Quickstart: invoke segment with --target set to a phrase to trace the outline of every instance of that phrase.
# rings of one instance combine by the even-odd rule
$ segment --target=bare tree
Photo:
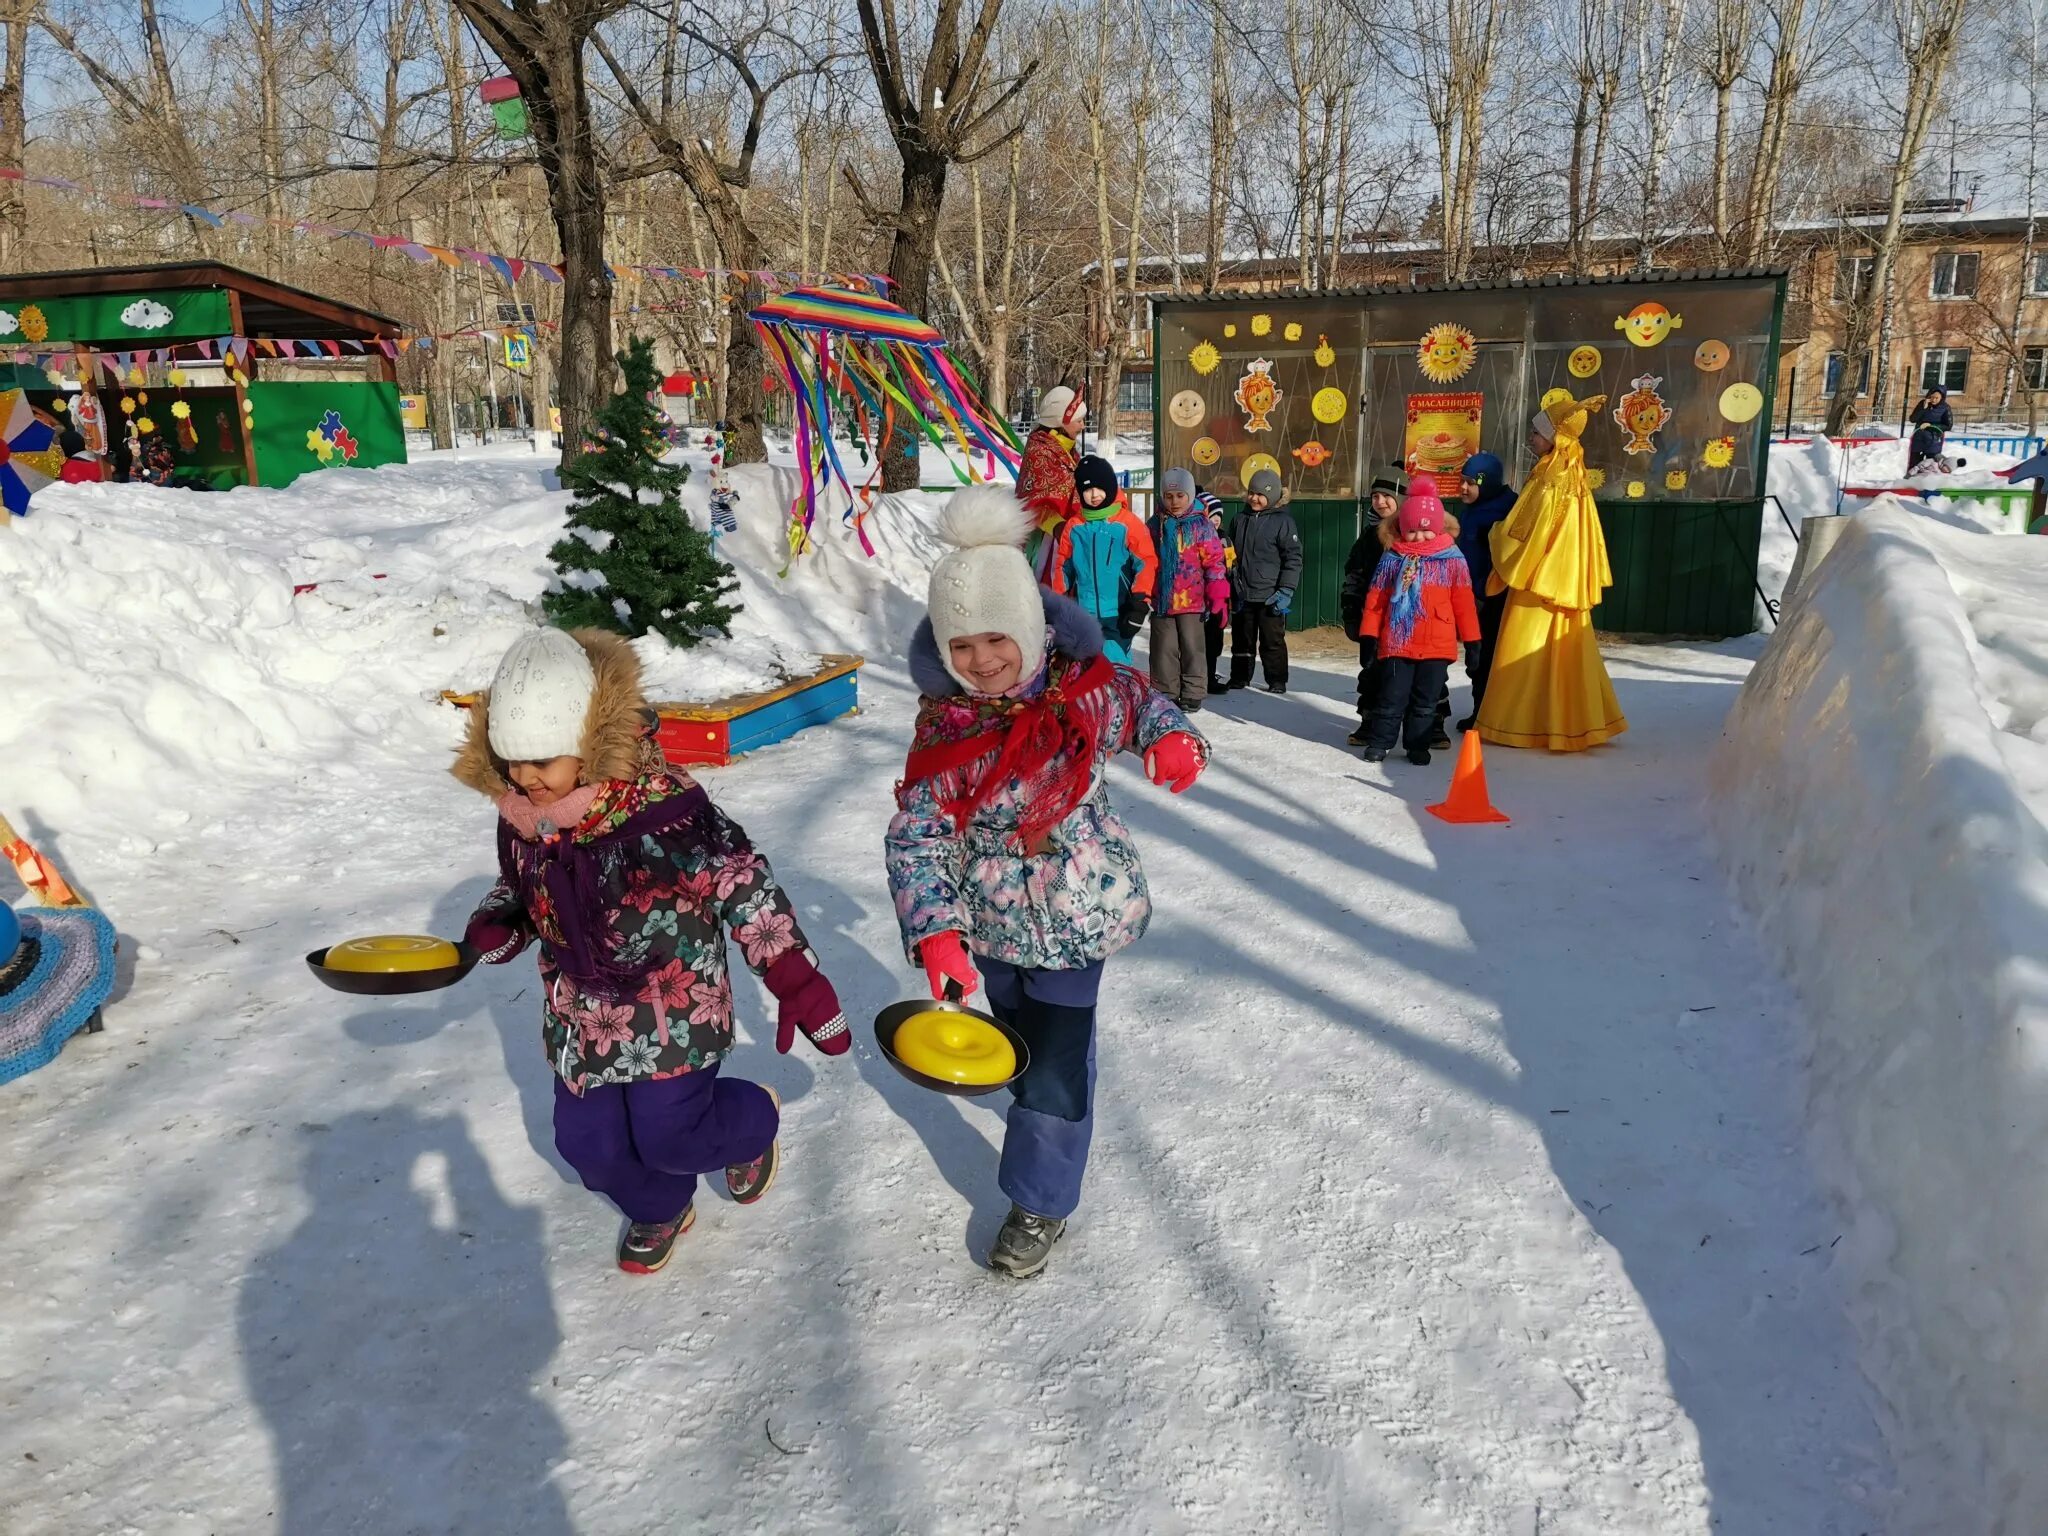
[[[1208,63],[1210,146],[1206,203],[1204,290],[1212,293],[1220,286],[1226,210],[1237,136],[1237,127],[1231,85],[1229,34],[1224,0],[1209,0],[1210,44]]]
[[[1007,411],[1009,400],[1009,361],[1018,315],[1018,259],[1020,206],[1023,189],[1023,144],[1017,137],[1009,145],[1007,190],[1004,195],[999,247],[992,261],[981,162],[969,167],[971,202],[971,285],[964,293],[940,244],[935,243],[934,256],[969,343],[978,360],[984,401],[997,411]]]
[[[39,0],[5,0],[0,5],[0,41],[5,43],[5,59],[0,64],[0,169],[23,170],[25,163],[26,135],[26,72],[31,18]],[[27,208],[19,180],[0,181],[0,267],[17,270],[27,231]]]
[[[1730,222],[1730,144],[1734,118],[1736,88],[1748,70],[1753,50],[1753,10],[1749,0],[1711,0],[1708,25],[1700,52],[1701,73],[1713,90],[1715,107],[1711,173],[1710,220],[1720,263],[1726,264],[1732,257]]]
[[[1843,350],[1848,359],[1857,359],[1871,349],[1881,306],[1889,311],[1888,297],[1903,233],[1905,204],[1967,10],[1967,0],[1893,0],[1893,22],[1899,57],[1906,69],[1898,152],[1893,163],[1889,207],[1877,247],[1869,292],[1850,306]],[[1825,431],[1832,437],[1842,432],[1854,403],[1853,392],[1841,389],[1830,402]],[[1884,357],[1879,357],[1878,379],[1885,378]]]
[[[546,176],[551,210],[562,254],[563,296],[561,351],[562,447],[565,462],[580,452],[587,425],[609,392],[614,372],[610,282],[605,262],[606,194],[604,159],[594,126],[584,68],[583,49],[602,21],[622,10],[628,0],[454,0],[519,85],[537,154]]]
[[[1625,50],[1618,0],[1577,0],[1571,15],[1571,72],[1575,90],[1571,121],[1571,147],[1567,173],[1567,241],[1571,270],[1580,276],[1588,274],[1590,246],[1600,213],[1604,166],[1610,140],[1613,114],[1622,82]]]
[[[771,103],[783,88],[831,61],[807,62],[808,47],[758,15],[728,31],[695,8],[686,15],[682,0],[669,0],[660,55],[661,98],[651,104],[601,35],[594,44],[639,124],[668,168],[685,183],[709,226],[727,276],[727,291],[739,314],[727,329],[723,390],[723,413],[732,463],[765,463],[761,343],[743,316],[765,296],[756,272],[762,267],[765,244],[749,216],[745,195],[754,183],[758,157]],[[692,45],[717,61],[736,86],[744,108],[737,144],[721,155],[710,133],[725,138],[725,124],[684,126],[676,119],[687,98],[699,101],[710,92],[690,92],[696,80],[683,51]],[[792,53],[795,61],[764,77],[755,65]]]
[[[1036,59],[1004,84],[991,79],[988,64],[1003,0],[980,0],[971,22],[965,14],[965,0],[937,0],[922,62],[911,57],[911,0],[857,0],[863,41],[887,125],[902,164],[898,208],[888,220],[892,230],[889,270],[894,301],[917,314],[928,306],[938,226],[950,166],[969,164],[1004,147],[1021,129],[1021,122],[1004,129],[996,126],[1037,68]],[[913,489],[919,480],[914,440],[907,429],[897,431],[884,454],[883,487],[887,490]]]
[[[1409,76],[1437,139],[1443,276],[1450,282],[1463,279],[1471,262],[1474,243],[1473,222],[1480,175],[1483,128],[1492,73],[1507,14],[1506,0],[1410,0],[1413,29]]]
[[[1647,271],[1653,266],[1661,221],[1660,193],[1670,138],[1672,97],[1686,22],[1688,0],[1661,0],[1661,11],[1653,20],[1650,0],[1634,0],[1634,22],[1637,44],[1638,80],[1644,104],[1646,133],[1638,248],[1638,268]]]

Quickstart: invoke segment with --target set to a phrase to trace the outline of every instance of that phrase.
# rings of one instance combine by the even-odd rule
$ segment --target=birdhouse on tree
[[[520,87],[516,79],[507,75],[488,79],[480,86],[480,98],[491,108],[500,139],[514,140],[526,137],[529,132],[528,118]]]

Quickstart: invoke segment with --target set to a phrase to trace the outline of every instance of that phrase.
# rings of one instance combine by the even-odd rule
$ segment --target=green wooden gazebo
[[[406,462],[395,362],[401,328],[395,319],[212,261],[0,275],[0,364],[39,410],[89,421],[76,407],[83,393],[94,395],[105,434],[119,434],[127,420],[147,414],[170,447],[181,477],[222,487],[240,484],[281,486],[314,469]],[[180,401],[186,410],[175,420],[170,407]],[[187,382],[172,384],[173,368]]]
[[[1201,486],[1235,502],[1253,470],[1270,462],[1288,483],[1308,566],[1289,621],[1296,629],[1338,622],[1343,561],[1361,526],[1361,503],[1377,470],[1390,465],[1437,476],[1447,498],[1456,497],[1456,470],[1472,451],[1498,454],[1518,487],[1529,471],[1528,422],[1554,390],[1609,397],[1584,439],[1616,581],[1593,618],[1606,632],[1724,637],[1754,630],[1754,589],[1787,272],[1774,268],[1673,272],[1432,286],[1380,286],[1157,298],[1154,308],[1154,449],[1157,468],[1190,467]]]

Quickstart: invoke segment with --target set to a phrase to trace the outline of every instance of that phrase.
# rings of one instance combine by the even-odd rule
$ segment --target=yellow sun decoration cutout
[[[1448,383],[1463,377],[1476,362],[1476,341],[1469,329],[1451,322],[1444,322],[1433,326],[1423,334],[1417,350],[1418,367],[1425,378],[1434,383]]]

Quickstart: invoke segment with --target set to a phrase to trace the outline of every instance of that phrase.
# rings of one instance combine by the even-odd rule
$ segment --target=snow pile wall
[[[1862,1361],[1883,1403],[1903,1501],[1892,1529],[1962,1533],[2038,1529],[2048,1487],[2039,1431],[2048,1414],[2048,886],[2048,835],[2042,823],[2043,698],[2024,697],[1973,625],[2015,612],[1966,599],[1974,588],[1943,565],[1996,557],[1998,578],[2029,590],[2031,612],[2048,606],[2048,540],[1996,540],[1941,528],[1893,500],[1855,518],[1772,639],[1733,709],[1711,771],[1711,813],[1731,877],[1803,996],[1811,1029],[1811,1106],[1818,1151],[1846,1218],[1835,1261],[1851,1264]],[[2048,667],[2026,686],[2048,695]]]

